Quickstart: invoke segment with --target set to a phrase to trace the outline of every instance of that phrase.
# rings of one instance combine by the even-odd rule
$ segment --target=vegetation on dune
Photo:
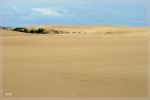
[[[19,27],[15,28],[14,27],[13,31],[25,32],[29,31],[25,28]]]
[[[63,31],[59,31],[54,29],[51,29],[47,30],[43,28],[33,29],[32,27],[32,29],[21,27],[17,27],[12,30],[14,31],[23,32],[35,34],[49,34],[47,33],[52,34],[60,34],[65,33]]]
[[[40,29],[35,30],[35,33],[43,33],[45,30],[42,28],[38,28]]]
[[[50,32],[48,33],[57,34],[61,34],[61,32],[53,29],[47,30]]]
[[[48,33],[45,29],[41,28],[35,29],[29,29],[22,27],[17,27],[12,30],[14,31],[22,32],[31,33],[40,34],[44,34]]]
[[[16,28],[8,27],[0,27],[0,29],[9,30],[20,32],[28,33],[35,34],[64,34],[77,33],[82,33],[80,32],[74,32],[76,31],[71,32],[62,30],[48,29],[40,28],[34,28],[20,27],[14,27]]]

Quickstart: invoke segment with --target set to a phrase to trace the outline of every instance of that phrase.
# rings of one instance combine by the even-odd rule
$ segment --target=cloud
[[[67,11],[63,9],[57,8],[32,8],[31,10],[33,14],[43,15],[52,16],[57,16],[67,13]]]
[[[35,8],[37,7],[33,8],[32,7],[27,9],[21,8],[14,6],[9,9],[5,9],[3,12],[3,14],[8,15],[12,15],[20,17],[19,16],[21,17],[26,16],[24,17],[31,16],[37,16],[35,17],[40,16],[49,16],[47,17],[52,16],[59,16],[64,15],[69,13],[69,11],[65,9],[59,8],[51,8],[41,7]]]

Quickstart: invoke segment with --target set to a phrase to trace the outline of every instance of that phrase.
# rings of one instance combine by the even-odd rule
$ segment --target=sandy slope
[[[66,30],[70,32],[76,31],[76,35],[72,33],[68,34],[44,35],[34,35],[23,33],[8,31],[3,31],[3,64],[3,85],[4,96],[9,97],[110,97],[147,97],[147,61],[148,63],[147,56],[148,56],[147,51],[147,37],[148,33],[146,28],[126,27],[121,27],[105,26],[101,27],[91,26],[81,27],[53,26],[49,26],[45,28],[54,28],[60,30]],[[7,94],[12,93],[11,96]]]

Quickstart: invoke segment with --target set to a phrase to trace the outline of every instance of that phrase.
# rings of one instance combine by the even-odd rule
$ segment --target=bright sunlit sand
[[[3,48],[3,78],[4,76],[3,85],[4,83],[3,91],[4,97],[48,97],[52,98],[67,97],[76,98],[87,97],[94,97],[98,98],[105,97],[111,98],[112,97],[138,97],[142,98],[147,96],[148,86],[147,72],[148,66],[148,29],[145,27],[132,27],[110,26],[34,26],[34,28],[40,27],[48,29],[52,29],[64,31],[67,33],[59,34],[33,34],[8,30],[2,30]]]

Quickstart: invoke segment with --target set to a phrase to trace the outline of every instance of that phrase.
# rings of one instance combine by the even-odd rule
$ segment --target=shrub
[[[32,30],[30,30],[30,33],[34,33],[35,32],[32,28]]]
[[[23,32],[27,32],[27,29],[26,28],[18,27],[16,28],[14,28],[13,31]]]
[[[24,32],[28,32],[28,31],[25,27]]]
[[[43,33],[45,30],[46,29],[40,28],[34,31],[37,33]]]
[[[50,32],[46,30],[45,30],[40,34],[48,34]]]

